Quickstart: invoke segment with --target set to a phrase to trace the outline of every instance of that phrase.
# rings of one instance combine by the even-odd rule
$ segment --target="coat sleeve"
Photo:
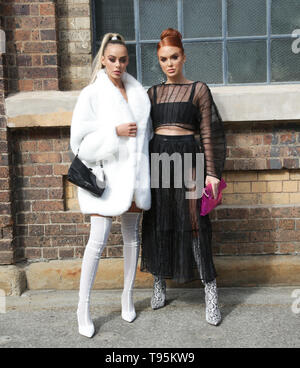
[[[206,167],[206,175],[212,176],[221,179],[222,173],[225,165],[227,144],[226,143],[226,139],[223,122],[214,101],[210,89],[204,82],[198,94],[198,99],[197,103],[199,111],[200,133],[200,141],[204,151]]]
[[[76,156],[78,150],[78,157],[83,160],[90,162],[95,162],[107,158],[119,149],[120,137],[117,135],[115,126],[109,126],[102,124],[97,117],[93,107],[93,99],[94,97],[90,88],[87,87],[81,91],[74,109],[71,125],[70,136],[70,145],[73,152]]]

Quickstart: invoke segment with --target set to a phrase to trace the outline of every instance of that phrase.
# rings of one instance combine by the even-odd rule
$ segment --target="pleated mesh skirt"
[[[166,279],[172,279],[177,282],[182,283],[200,279],[205,283],[214,280],[217,275],[213,262],[212,249],[212,229],[209,214],[205,216],[200,216],[200,199],[195,197],[187,198],[187,192],[191,190],[184,179],[185,169],[192,170],[192,178],[195,179],[196,159],[196,154],[201,152],[194,135],[172,136],[155,134],[149,144],[150,160],[152,154],[161,154],[166,153],[170,156],[175,153],[181,155],[181,186],[178,181],[178,175],[174,176],[174,162],[170,160],[169,182],[166,186],[166,173],[161,162],[157,165],[151,165],[151,209],[143,212],[142,229],[142,240],[141,271],[148,272]],[[184,153],[190,153],[191,161],[187,169],[184,157]],[[159,177],[153,186],[153,174]],[[205,165],[201,175],[205,175]]]

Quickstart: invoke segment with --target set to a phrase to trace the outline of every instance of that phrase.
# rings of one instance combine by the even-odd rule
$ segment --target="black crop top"
[[[215,104],[210,90],[206,83],[198,81],[188,84],[160,84],[152,87],[147,91],[151,101],[151,115],[154,132],[158,127],[169,126],[177,126],[184,129],[192,130],[196,134],[200,134],[200,144],[205,157],[207,175],[213,176],[221,179],[226,157],[226,139],[222,120]]]

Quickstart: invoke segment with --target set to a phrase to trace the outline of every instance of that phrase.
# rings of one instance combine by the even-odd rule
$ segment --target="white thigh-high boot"
[[[96,216],[91,216],[90,234],[88,242],[86,246],[82,263],[80,280],[79,299],[77,313],[79,333],[87,337],[92,337],[95,331],[94,326],[89,313],[90,297],[91,292],[97,271],[100,258],[107,242],[111,227],[112,222],[112,218]]]
[[[133,289],[135,280],[139,254],[140,247],[139,226],[140,221],[141,217],[141,213],[127,212],[122,214],[121,221],[121,226],[124,245],[123,251],[124,259],[124,287],[122,295],[122,318],[128,322],[132,322],[136,318],[136,314],[133,301]]]

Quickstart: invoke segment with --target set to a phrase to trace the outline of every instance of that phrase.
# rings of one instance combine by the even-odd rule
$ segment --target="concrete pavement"
[[[168,302],[165,308],[154,311],[150,306],[151,289],[136,289],[134,294],[137,318],[132,324],[121,320],[120,310],[121,290],[93,290],[91,313],[97,332],[91,340],[78,334],[77,329],[76,311],[78,291],[59,291],[55,290],[27,291],[20,296],[5,297],[6,313],[0,313],[0,348],[30,347],[41,348],[71,347],[116,348],[162,348],[237,347],[241,348],[252,347],[258,348],[263,347],[300,347],[300,287],[285,287],[219,288],[219,298],[223,321],[218,327],[209,325],[205,320],[204,289],[167,289]],[[2,296],[2,310],[4,300]]]

